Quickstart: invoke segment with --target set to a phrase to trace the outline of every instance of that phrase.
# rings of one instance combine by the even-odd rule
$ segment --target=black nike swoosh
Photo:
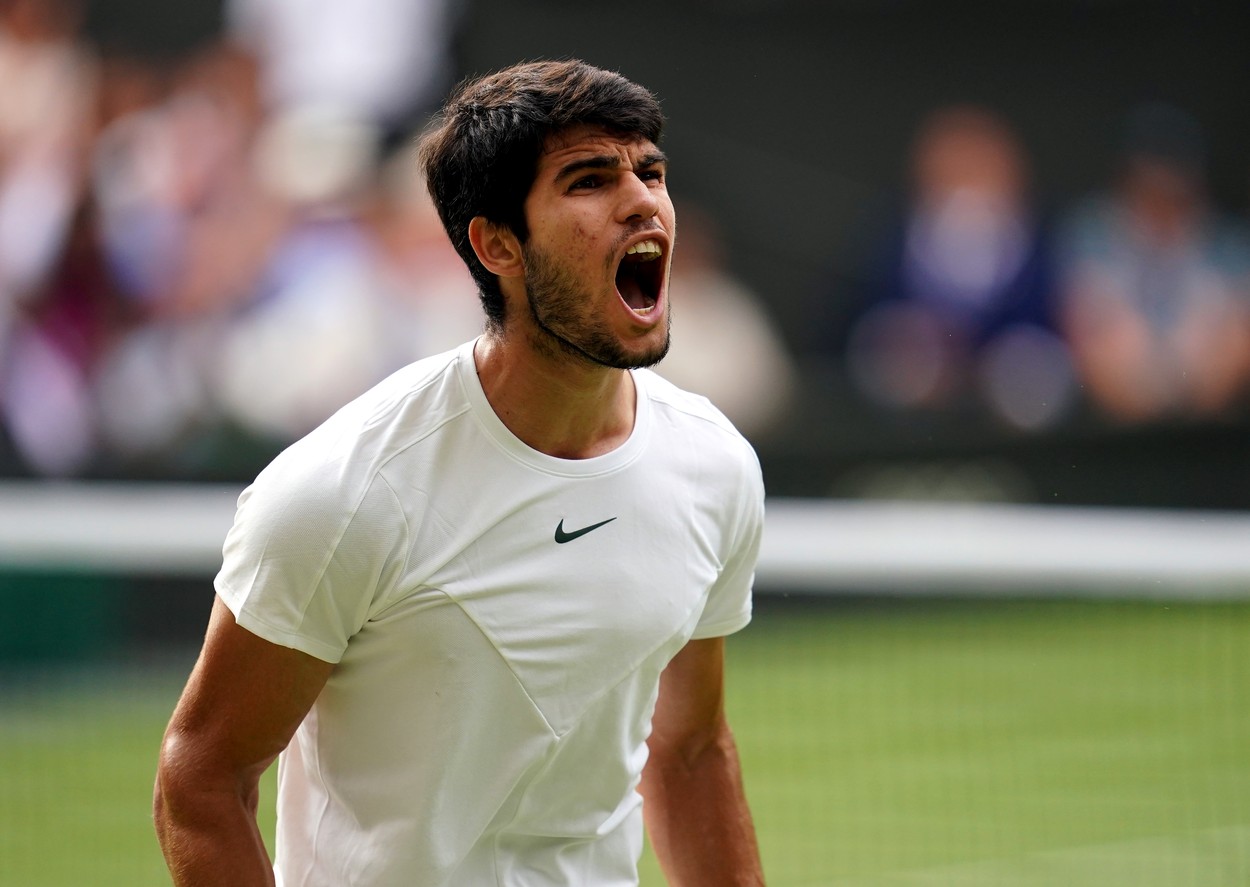
[[[576,539],[616,519],[617,518],[613,517],[577,530],[566,532],[563,527],[563,520],[561,520],[555,531],[554,538],[556,543],[563,544]]]

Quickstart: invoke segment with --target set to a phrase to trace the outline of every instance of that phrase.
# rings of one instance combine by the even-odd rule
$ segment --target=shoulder
[[[468,409],[456,373],[459,349],[415,362],[396,372],[340,409],[314,430],[285,449],[260,474],[252,486],[254,492],[280,503],[297,504],[307,513],[354,512],[370,492],[378,493],[383,469],[398,454],[412,450],[413,446]]]
[[[726,470],[758,480],[761,473],[759,462],[753,446],[725,415],[706,397],[684,390],[651,370],[636,370],[635,377],[639,382],[639,389],[650,402],[655,437],[660,445],[671,448],[678,447],[696,457],[709,470],[719,466]]]
[[[639,389],[660,414],[709,435],[747,443],[745,439],[733,424],[707,397],[687,391],[653,371],[645,369],[633,371],[639,383]]]

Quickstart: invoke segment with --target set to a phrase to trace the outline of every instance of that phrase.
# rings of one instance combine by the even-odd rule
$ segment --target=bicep
[[[244,778],[258,777],[289,741],[327,681],[335,666],[300,651],[274,644],[240,626],[221,598],[215,600],[203,648],[172,718],[166,740],[167,752],[181,752],[182,762]]]

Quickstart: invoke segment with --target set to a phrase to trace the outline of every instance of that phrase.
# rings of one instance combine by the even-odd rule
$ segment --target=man
[[[746,625],[762,520],[762,485],[755,453],[714,408],[642,369],[662,358],[668,346],[667,274],[676,226],[658,143],[663,119],[652,94],[619,76],[575,61],[520,65],[461,87],[421,149],[426,178],[446,228],[479,285],[488,320],[484,336],[450,353],[417,362],[366,394],[277,458],[243,495],[229,536],[205,645],[163,742],[155,799],[157,830],[175,882],[182,885],[314,885],[636,885],[643,825],[672,884],[761,884],[762,875],[732,736],[723,716],[723,636]],[[258,778],[279,752],[278,838],[272,870],[255,821]]]

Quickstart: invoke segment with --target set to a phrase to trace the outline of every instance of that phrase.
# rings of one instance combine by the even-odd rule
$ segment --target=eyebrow
[[[559,182],[569,177],[586,170],[614,170],[622,167],[619,156],[613,154],[588,157],[572,161],[561,168],[554,177],[554,181]],[[633,168],[640,170],[662,164],[667,164],[669,158],[661,151],[657,150],[642,156]]]

